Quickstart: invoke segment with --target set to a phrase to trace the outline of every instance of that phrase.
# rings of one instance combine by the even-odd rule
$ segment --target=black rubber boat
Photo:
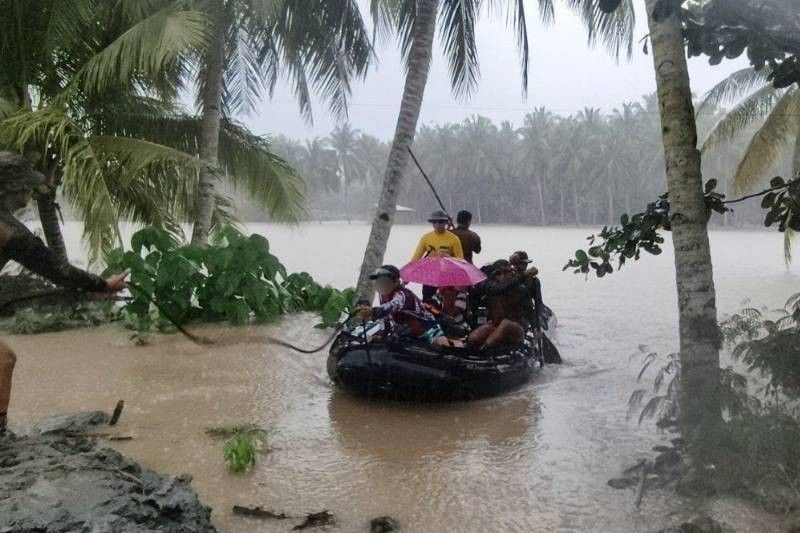
[[[537,340],[530,334],[522,345],[508,349],[493,351],[478,351],[465,348],[446,348],[434,347],[427,343],[406,338],[389,338],[365,344],[362,338],[349,332],[341,332],[331,347],[327,363],[328,374],[335,384],[345,390],[372,397],[416,401],[440,401],[472,399],[500,394],[524,385],[543,364]]]

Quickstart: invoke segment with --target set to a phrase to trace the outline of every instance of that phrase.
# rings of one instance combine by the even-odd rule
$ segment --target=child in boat
[[[469,334],[470,330],[467,319],[468,311],[468,294],[464,288],[448,286],[439,288],[433,298],[430,305],[432,311],[437,318],[443,329],[448,337],[463,338]]]
[[[411,336],[431,343],[438,346],[446,346],[450,344],[441,328],[432,315],[424,309],[420,300],[413,292],[403,286],[398,268],[392,265],[384,265],[375,271],[370,277],[374,281],[376,290],[379,294],[381,304],[377,307],[361,306],[358,311],[358,316],[363,319],[370,319],[375,320],[388,317],[396,324],[408,327]]]

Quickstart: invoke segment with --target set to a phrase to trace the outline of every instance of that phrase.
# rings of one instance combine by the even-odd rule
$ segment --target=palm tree
[[[64,260],[66,255],[54,203],[55,191],[62,180],[67,197],[76,205],[86,221],[85,233],[94,252],[109,242],[110,231],[118,219],[114,211],[99,155],[81,126],[96,128],[102,123],[103,106],[131,103],[146,92],[163,97],[174,95],[173,74],[182,68],[181,56],[204,43],[204,17],[181,2],[153,2],[146,5],[132,0],[99,4],[93,0],[76,0],[68,2],[0,0],[0,119],[4,120],[0,132],[7,147],[39,154],[39,167],[49,178],[51,194],[38,200],[46,240]]]
[[[204,163],[199,175],[197,212],[192,237],[192,243],[206,244],[216,203],[214,190],[219,177],[218,156],[221,121],[253,106],[257,97],[264,92],[271,94],[281,71],[291,76],[302,113],[310,118],[310,90],[316,88],[330,103],[331,109],[341,117],[345,114],[351,78],[364,75],[372,55],[371,46],[355,0],[315,0],[303,3],[290,0],[263,2],[255,0],[196,0],[196,4],[207,16],[210,22],[210,38],[207,46],[201,50],[198,63],[198,104],[202,114],[200,157]]]
[[[357,285],[359,299],[369,299],[372,293],[368,276],[382,262],[395,213],[403,175],[408,161],[408,150],[413,142],[427,80],[437,22],[449,68],[451,85],[457,96],[467,97],[476,86],[479,75],[478,56],[474,32],[474,27],[481,1],[475,0],[423,0],[398,2],[391,0],[372,0],[372,12],[379,30],[397,29],[406,63],[406,80],[395,133],[378,204],[364,256]],[[618,50],[624,42],[631,51],[633,22],[631,0],[624,0],[622,8],[609,15],[602,14],[596,5],[585,7],[581,2],[569,0],[568,4],[580,10],[585,22],[594,30],[589,33],[590,42],[600,36],[607,45]],[[528,65],[528,41],[524,0],[508,0],[507,4],[522,53],[521,61],[523,89],[527,87]],[[545,21],[552,20],[554,12],[552,0],[539,0],[540,14]]]
[[[646,0],[646,4],[660,109],[668,188],[670,196],[672,230],[675,258],[678,299],[681,364],[681,394],[680,399],[681,423],[686,439],[695,445],[696,458],[706,459],[713,450],[713,437],[721,419],[719,391],[719,340],[714,282],[707,228],[707,210],[704,202],[700,152],[697,147],[697,133],[679,7],[657,19],[654,11],[658,0]]]
[[[351,128],[349,122],[345,122],[344,124],[336,126],[330,135],[330,143],[331,147],[336,153],[341,178],[344,197],[344,209],[346,218],[349,224],[351,218],[348,194],[350,186],[352,182],[363,182],[365,173],[363,161],[358,157],[355,151],[357,141],[361,134],[359,130]]]

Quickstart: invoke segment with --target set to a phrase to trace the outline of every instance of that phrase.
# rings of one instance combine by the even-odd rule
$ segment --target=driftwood
[[[330,525],[335,523],[335,519],[333,514],[326,510],[320,511],[322,512],[308,514],[304,522],[291,529],[294,530],[302,530],[315,527]]]
[[[232,509],[234,514],[244,516],[259,518],[263,518],[276,519],[280,520],[292,518],[292,517],[284,513],[278,513],[258,507],[250,507],[234,505]]]
[[[105,433],[81,432],[66,432],[63,434],[67,437],[76,438],[102,438],[106,439],[110,441],[126,441],[134,439],[132,436],[120,435]]]
[[[109,422],[109,425],[112,426],[116,425],[119,420],[123,410],[124,406],[124,400],[119,400],[114,408],[112,416]]]

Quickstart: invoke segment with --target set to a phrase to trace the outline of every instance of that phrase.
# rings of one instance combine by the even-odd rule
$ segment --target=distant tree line
[[[479,115],[459,123],[421,127],[412,148],[452,214],[461,209],[471,210],[477,223],[503,223],[541,225],[597,225],[617,221],[621,213],[639,211],[665,191],[665,170],[656,95],[647,95],[639,102],[624,103],[609,114],[591,107],[569,116],[560,116],[541,106],[524,115],[519,126],[506,121],[499,124]],[[311,201],[311,219],[368,219],[377,199],[390,145],[345,123],[335,128],[329,136],[300,141],[278,136],[273,141],[274,151],[288,160],[306,180]],[[760,123],[757,119],[740,136],[703,154],[704,177],[718,179],[721,191],[733,197],[733,177],[751,136]],[[423,222],[437,203],[416,168],[410,165],[399,203],[416,211],[399,216],[398,221]],[[756,226],[764,221],[758,206],[744,205],[722,219],[721,224],[736,226]],[[726,111],[705,106],[698,120],[701,142],[724,116]],[[790,175],[791,155],[789,151],[765,173]]]

